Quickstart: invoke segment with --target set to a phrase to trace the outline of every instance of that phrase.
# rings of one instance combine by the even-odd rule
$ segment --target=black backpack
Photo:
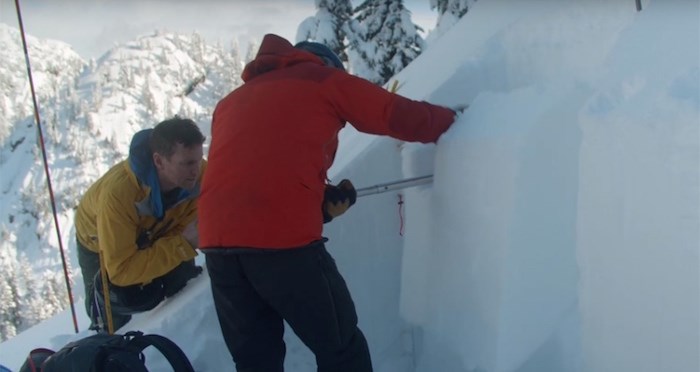
[[[173,342],[165,337],[153,334],[145,335],[141,332],[132,331],[122,335],[96,334],[68,344],[54,353],[47,349],[36,349],[31,352],[19,372],[142,372],[147,372],[143,350],[152,345],[163,354],[173,368],[174,372],[195,372],[185,353]]]

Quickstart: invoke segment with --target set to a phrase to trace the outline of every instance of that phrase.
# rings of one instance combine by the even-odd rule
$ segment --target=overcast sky
[[[146,0],[19,0],[25,29],[28,34],[42,38],[49,38],[63,41],[69,44],[84,58],[98,57],[117,43],[128,41],[139,35],[151,34],[155,29],[188,33],[196,30],[209,41],[227,44],[236,38],[243,48],[251,38],[258,40],[266,33],[275,33],[294,41],[298,25],[306,18],[315,14],[315,0],[309,0]],[[435,26],[436,13],[430,10],[429,0],[405,0],[405,6],[413,12],[412,20],[427,31]],[[0,0],[0,22],[18,28],[15,0]],[[361,1],[353,1],[354,6]]]

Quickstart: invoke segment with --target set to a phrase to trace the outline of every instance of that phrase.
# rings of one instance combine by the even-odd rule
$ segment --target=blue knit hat
[[[303,41],[298,43],[294,46],[295,48],[307,51],[319,57],[328,65],[345,71],[344,65],[336,54],[329,48],[325,45],[320,43],[308,41]]]

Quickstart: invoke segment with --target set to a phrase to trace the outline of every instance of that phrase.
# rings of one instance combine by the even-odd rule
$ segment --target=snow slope
[[[699,3],[681,0],[652,1],[638,14],[632,1],[560,1],[524,2],[491,0],[477,3],[461,21],[397,76],[402,94],[446,105],[470,103],[470,107],[436,145],[407,144],[346,129],[331,179],[351,178],[357,187],[433,173],[434,185],[364,197],[342,218],[325,227],[329,247],[354,296],[362,328],[369,341],[377,372],[680,371],[699,371],[699,273],[700,69]],[[217,325],[205,275],[192,282],[184,292],[150,312],[137,316],[126,328],[167,335],[184,348],[198,371],[233,369]],[[29,349],[39,346],[57,347],[87,332],[72,336],[66,312],[0,345],[0,362],[16,369]],[[289,331],[287,371],[314,370],[313,357]],[[162,368],[162,361],[153,360],[155,370]]]

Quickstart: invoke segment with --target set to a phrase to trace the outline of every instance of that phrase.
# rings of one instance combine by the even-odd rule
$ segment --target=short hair
[[[175,152],[175,146],[179,143],[188,148],[197,145],[202,145],[206,138],[201,132],[199,128],[193,120],[184,118],[174,117],[174,118],[163,121],[156,125],[150,136],[150,148],[152,153],[158,153],[168,158]]]

